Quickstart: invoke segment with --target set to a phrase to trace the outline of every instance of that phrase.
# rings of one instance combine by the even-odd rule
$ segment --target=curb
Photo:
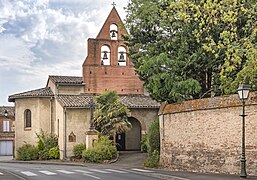
[[[86,166],[86,164],[75,163],[65,162],[59,162],[43,161],[23,161],[14,160],[10,161],[0,161],[0,163],[12,163],[27,164],[42,164],[57,165],[63,165],[78,166]]]
[[[104,163],[88,163],[90,162],[82,163],[76,163],[72,162],[58,161],[60,162],[56,161],[57,162],[53,161],[48,161],[50,160],[42,161],[27,161],[13,160],[1,161],[0,159],[0,163],[12,163],[29,164],[38,164],[55,165],[62,165],[77,166],[86,167],[90,164],[91,165],[100,165],[109,164],[113,164],[118,161],[119,157],[119,152],[117,152],[116,158],[112,160],[103,162]]]

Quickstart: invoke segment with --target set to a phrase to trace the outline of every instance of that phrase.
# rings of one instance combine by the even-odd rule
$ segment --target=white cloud
[[[0,105],[6,105],[8,96],[14,93],[18,93],[27,90],[44,87],[47,81],[48,75],[72,75],[81,76],[82,72],[81,66],[87,54],[87,39],[96,37],[112,8],[112,0],[22,0],[0,0],[0,40],[1,44],[0,53]],[[123,7],[127,5],[127,0],[119,0],[116,4],[116,8],[120,14],[121,18],[125,19],[125,14]]]
[[[8,35],[0,34],[0,41],[2,45],[0,49],[0,67],[2,71],[3,67],[5,69],[7,69],[11,67],[16,67],[19,69],[23,69],[30,68],[30,62],[32,62],[34,58],[34,54],[28,49],[30,48],[25,42],[20,39],[15,37],[12,35]]]

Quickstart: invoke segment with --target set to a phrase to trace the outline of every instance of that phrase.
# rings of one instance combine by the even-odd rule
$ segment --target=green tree
[[[135,67],[141,79],[145,82],[145,86],[153,98],[159,101],[177,102],[188,99],[205,97],[212,95],[218,95],[234,93],[239,83],[244,82],[251,84],[253,89],[257,89],[255,83],[257,68],[257,4],[256,0],[151,0],[131,0],[127,8],[126,26],[131,34],[126,38]]]
[[[125,132],[131,128],[131,123],[128,121],[127,114],[129,111],[125,105],[123,105],[118,96],[116,92],[112,91],[108,91],[103,93],[96,97],[96,108],[94,112],[94,125],[95,129],[103,135],[113,135],[114,139],[114,143],[116,134],[117,133]]]

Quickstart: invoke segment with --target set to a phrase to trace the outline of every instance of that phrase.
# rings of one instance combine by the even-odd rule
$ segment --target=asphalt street
[[[16,174],[16,179],[37,180],[35,179],[50,180],[95,180],[99,179],[106,180],[134,180],[138,179],[143,180],[153,180],[157,178],[148,176],[139,172],[150,173],[154,171],[134,168],[128,169],[110,168],[106,165],[105,168],[93,167],[74,166],[68,165],[58,165],[36,164],[30,164],[8,163],[4,164],[0,162],[0,165],[3,171],[7,170],[12,173],[11,175]],[[9,178],[6,175],[5,178]]]
[[[0,157],[0,180],[14,180],[19,178],[22,179],[40,179],[69,180],[78,179],[93,180],[97,179],[108,180],[128,180],[132,179],[139,180],[166,179],[164,180],[240,180],[239,175],[232,175],[213,173],[205,173],[174,171],[166,169],[148,169],[143,167],[143,161],[146,155],[147,154],[136,152],[122,152],[117,162],[110,164],[100,164],[82,163],[76,162],[54,161],[26,161],[28,162],[12,160],[6,156],[6,158]],[[247,179],[255,179],[257,180],[257,176],[248,176]]]

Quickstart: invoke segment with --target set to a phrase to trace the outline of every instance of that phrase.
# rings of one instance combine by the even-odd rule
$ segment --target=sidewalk
[[[146,154],[141,152],[130,152],[124,151],[126,152],[121,152],[117,161],[113,163],[109,164],[100,164],[91,163],[75,162],[58,160],[42,161],[23,161],[13,160],[11,156],[3,157],[5,156],[0,156],[0,163],[19,163],[40,164],[63,165],[78,166],[93,167],[91,166],[105,167],[108,165],[108,167],[123,169],[127,169],[138,168],[143,169],[143,162],[146,157]],[[207,173],[189,172],[177,171],[173,171],[169,169],[153,169],[145,168],[148,170],[153,172],[139,172],[142,174],[162,179],[179,180],[237,180],[244,179],[239,177],[241,176],[237,175],[233,175],[213,173]],[[257,180],[257,176],[248,176],[247,179],[253,179]]]
[[[0,162],[5,161],[12,161],[13,160],[13,156],[0,156]]]

